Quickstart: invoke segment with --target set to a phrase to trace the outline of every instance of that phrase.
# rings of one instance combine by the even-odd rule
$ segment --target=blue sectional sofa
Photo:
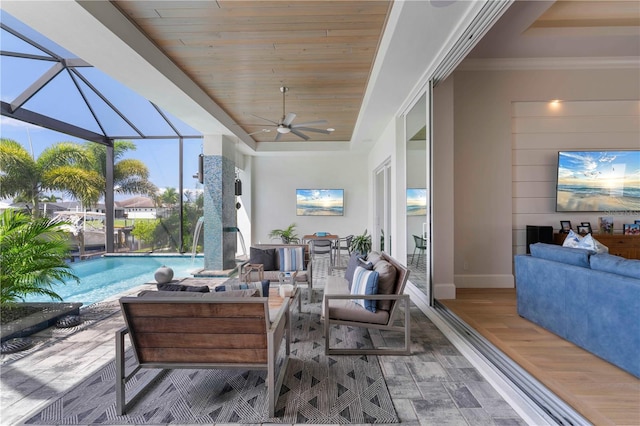
[[[640,378],[640,260],[631,260],[607,254],[595,254],[591,251],[541,243],[530,245],[531,255],[515,255],[515,271],[518,314],[634,375]]]

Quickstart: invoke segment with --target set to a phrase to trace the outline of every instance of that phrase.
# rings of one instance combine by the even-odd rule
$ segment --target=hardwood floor
[[[635,426],[640,425],[640,380],[628,373],[525,319],[517,315],[515,289],[458,289],[456,300],[438,300],[562,399],[595,425],[624,425]]]

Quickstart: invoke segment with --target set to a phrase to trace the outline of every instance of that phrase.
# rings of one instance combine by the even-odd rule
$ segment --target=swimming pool
[[[112,256],[72,263],[71,265],[75,273],[80,279],[80,284],[71,281],[64,285],[55,285],[53,290],[61,296],[65,302],[81,302],[86,306],[106,299],[112,296],[145,283],[154,281],[154,273],[159,267],[166,265],[174,270],[174,278],[191,277],[191,271],[203,268],[204,260],[201,256],[192,259],[191,255],[185,256],[165,256],[147,255],[145,256]],[[50,302],[53,300],[46,296],[30,296],[25,299],[26,302]]]

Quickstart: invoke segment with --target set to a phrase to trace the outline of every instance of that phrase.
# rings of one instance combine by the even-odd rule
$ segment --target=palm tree
[[[68,280],[74,280],[79,284],[79,279],[65,260],[69,256],[70,248],[66,233],[61,227],[67,224],[47,218],[31,219],[27,214],[11,209],[6,209],[0,218],[0,280],[2,284],[0,292],[0,305],[11,303],[32,294],[46,295],[55,300],[62,300],[60,296],[52,290],[52,284],[63,283]]]
[[[0,143],[0,198],[13,197],[24,200],[32,204],[32,215],[36,218],[39,214],[39,206],[40,198],[44,190],[65,191],[85,205],[91,205],[97,202],[101,193],[97,188],[104,189],[104,179],[96,172],[90,170],[88,166],[94,161],[90,153],[80,144],[69,142],[61,142],[53,145],[44,150],[37,159],[34,159],[22,145],[11,139],[1,138]]]
[[[170,188],[166,188],[164,192],[162,193],[161,198],[162,204],[166,207],[171,207],[175,206],[178,202],[179,195],[175,188],[169,187]]]
[[[154,197],[158,189],[153,183],[149,181],[149,172],[147,167],[142,161],[135,159],[124,159],[122,158],[127,151],[132,151],[136,150],[136,146],[132,141],[116,140],[114,143],[114,168],[113,172],[114,186],[114,190],[119,193],[128,194],[145,194]],[[99,173],[102,177],[106,178],[106,146],[95,143],[88,143],[85,148],[91,153],[94,162],[90,165],[91,169]],[[105,190],[102,186],[101,191],[104,196]]]

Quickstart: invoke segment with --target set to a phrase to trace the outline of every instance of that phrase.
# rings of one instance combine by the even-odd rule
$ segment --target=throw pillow
[[[206,293],[210,292],[210,290],[208,286],[204,285],[202,286],[184,286],[184,287],[183,291],[190,292],[195,292]]]
[[[279,249],[279,255],[280,261],[279,270],[283,272],[287,272],[300,271],[304,270],[304,247],[283,247]]]
[[[181,285],[182,284],[168,283],[158,283],[157,286],[157,290],[160,291],[183,291],[185,286]]]
[[[361,267],[357,267],[354,273],[351,291],[351,295],[372,295],[377,294],[379,273],[375,271],[369,271]],[[375,313],[376,311],[376,300],[355,299],[354,302],[360,305],[369,311]]]
[[[396,280],[397,270],[392,264],[385,260],[381,260],[375,265],[374,270],[379,273],[378,284],[378,288],[377,293],[387,295],[394,294],[396,290]],[[377,302],[377,308],[388,311],[391,307],[391,300],[382,300]]]
[[[351,290],[353,277],[356,267],[359,266],[360,260],[363,256],[355,252],[350,255],[348,263],[346,268],[344,277],[347,281],[349,290]]]
[[[363,259],[365,258],[360,258],[359,261],[358,266],[360,266],[368,270],[373,270],[374,268],[374,264],[370,261]]]
[[[264,268],[264,271],[269,271],[278,270],[278,266],[276,256],[276,248],[268,249],[261,249],[253,247],[250,247],[250,258],[249,263],[254,264],[262,264]]]
[[[375,265],[382,257],[380,253],[379,252],[371,251],[367,256],[367,260],[370,261],[375,267]]]
[[[215,287],[214,290],[216,292],[220,292],[240,290],[244,290],[257,289],[260,297],[268,297],[269,293],[270,280],[263,280],[258,282],[240,283],[224,283]]]

